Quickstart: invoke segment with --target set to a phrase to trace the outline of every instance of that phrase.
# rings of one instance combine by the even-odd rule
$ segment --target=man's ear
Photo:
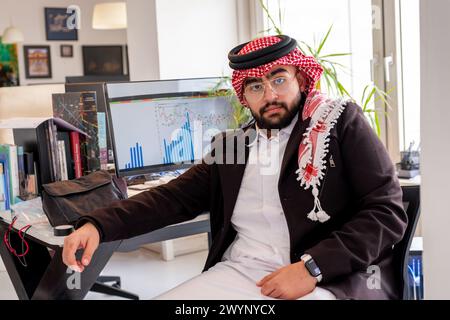
[[[299,70],[298,71],[296,75],[298,81],[299,87],[301,92],[305,92],[306,89],[308,85],[308,79],[304,73],[303,71]]]
[[[244,107],[249,108],[248,103],[245,96],[243,94],[242,98],[244,103],[243,104]]]

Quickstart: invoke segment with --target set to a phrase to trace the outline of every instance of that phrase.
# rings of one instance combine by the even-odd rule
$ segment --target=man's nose
[[[271,101],[278,97],[278,95],[275,90],[273,90],[272,86],[270,84],[266,84],[265,86],[264,93],[264,99],[267,101]]]

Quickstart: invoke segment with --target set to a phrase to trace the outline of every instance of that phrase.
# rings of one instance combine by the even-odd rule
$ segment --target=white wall
[[[0,119],[5,119],[19,117],[47,117],[52,116],[53,112],[52,107],[52,93],[64,92],[64,84],[48,84],[46,85],[20,86],[18,87],[4,87],[0,88]],[[14,143],[11,130],[4,129],[0,129],[0,143]]]
[[[238,43],[236,1],[210,0],[156,0],[157,11],[158,39],[160,66],[160,79],[195,77],[218,76],[230,73],[227,56],[229,50]]]
[[[158,41],[158,34],[156,14],[156,0],[127,0],[127,4],[128,26],[127,30],[128,50],[130,69],[130,80],[135,81],[152,80],[160,78]]]
[[[40,83],[53,83],[64,82],[67,75],[83,75],[82,58],[82,45],[109,44],[127,44],[126,30],[93,30],[91,26],[93,9],[95,3],[108,2],[114,2],[118,0],[24,0],[0,0],[0,35],[9,25],[10,16],[15,26],[19,28],[24,34],[25,39],[24,43],[18,46],[19,68],[20,79],[21,85]],[[44,7],[66,7],[72,4],[80,6],[81,10],[81,28],[78,32],[78,41],[46,41]],[[25,79],[25,73],[23,53],[23,45],[51,45],[51,57],[53,78],[49,79]],[[74,47],[74,58],[64,58],[60,57],[60,44],[72,44]]]
[[[448,274],[450,262],[450,211],[448,198],[450,193],[449,181],[450,175],[448,168],[450,156],[449,140],[450,136],[450,108],[446,98],[450,82],[449,74],[450,68],[450,61],[447,56],[450,49],[450,39],[448,35],[450,24],[448,17],[450,10],[450,0],[420,0],[421,58],[421,132],[422,144],[421,165],[422,183],[421,187],[422,215],[422,223],[424,242],[424,261],[425,299],[450,299],[450,278]]]
[[[238,15],[238,7],[242,7],[242,2],[251,2],[251,0],[127,0],[129,26],[127,30],[100,31],[91,29],[93,5],[107,0],[0,0],[0,33],[9,25],[9,18],[12,17],[14,24],[24,32],[25,42],[18,46],[20,80],[22,85],[40,83],[59,83],[64,81],[66,75],[83,75],[81,45],[98,44],[128,44],[131,80],[140,80],[215,76],[231,74],[227,59],[227,52],[242,40],[248,41],[249,36],[244,29],[248,27],[246,13]],[[81,6],[81,28],[78,41],[46,41],[45,30],[44,7],[63,7],[73,4]],[[23,52],[23,45],[50,45],[53,77],[49,79],[25,79]],[[74,58],[60,58],[60,44],[74,44]],[[238,28],[238,19],[242,22]]]
[[[128,36],[131,80],[167,79],[229,75],[231,71],[228,66],[227,54],[230,49],[239,43],[238,16],[237,1],[249,1],[243,0],[128,0],[129,21]],[[243,33],[245,26],[241,28]],[[240,38],[246,38],[245,34]]]

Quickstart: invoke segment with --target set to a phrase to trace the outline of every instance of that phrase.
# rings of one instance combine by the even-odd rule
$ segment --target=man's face
[[[301,98],[301,94],[305,89],[305,80],[295,66],[289,66],[279,65],[273,67],[263,78],[247,78],[244,82],[244,99],[259,127],[263,129],[281,129],[289,125],[299,110],[299,105]]]

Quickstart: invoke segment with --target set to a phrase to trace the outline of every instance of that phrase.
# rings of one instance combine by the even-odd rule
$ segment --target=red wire
[[[12,221],[4,235],[4,240],[5,244],[10,252],[14,254],[17,258],[22,257],[26,255],[29,251],[29,246],[26,240],[25,239],[24,232],[26,233],[31,227],[31,225],[27,225],[21,228],[18,233],[19,236],[26,248],[24,252],[20,254],[17,254],[17,251],[13,248],[12,247],[8,240],[9,235],[12,230],[13,226],[15,223],[18,217],[14,217]]]

